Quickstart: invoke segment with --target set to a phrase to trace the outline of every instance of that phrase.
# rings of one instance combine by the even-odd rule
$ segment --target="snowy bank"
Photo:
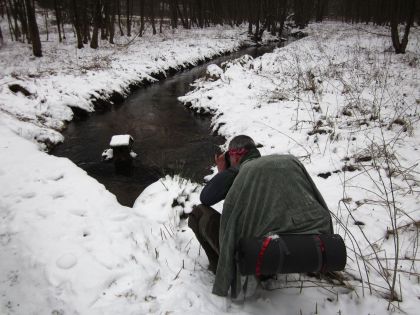
[[[335,230],[345,238],[349,254],[345,277],[355,287],[354,292],[360,296],[368,296],[379,301],[376,312],[380,313],[387,308],[386,300],[394,287],[392,309],[399,308],[412,314],[420,304],[418,244],[420,215],[419,165],[420,157],[418,149],[420,142],[420,65],[418,60],[420,36],[419,28],[413,30],[406,55],[394,55],[388,29],[379,27],[327,23],[311,25],[308,31],[310,36],[254,60],[249,56],[211,68],[212,79],[204,78],[194,82],[195,90],[179,99],[192,109],[213,114],[212,128],[228,139],[239,134],[246,134],[254,138],[259,145],[263,154],[288,153],[298,156],[306,166],[326,200],[335,218]],[[358,303],[371,303],[367,297]]]
[[[72,120],[74,113],[95,111],[95,106],[104,106],[108,103],[119,102],[129,93],[131,88],[142,83],[153,82],[174,71],[190,67],[213,57],[239,49],[248,36],[243,28],[217,27],[205,28],[207,29],[179,30],[168,30],[161,34],[130,38],[118,37],[114,46],[103,40],[99,49],[95,50],[88,47],[79,50],[75,48],[75,38],[61,45],[52,33],[52,42],[43,42],[44,57],[40,58],[32,58],[29,45],[16,42],[7,42],[0,50],[0,120],[16,133],[27,139],[36,141],[43,147],[63,141],[63,136],[59,133],[65,126],[66,122]]]

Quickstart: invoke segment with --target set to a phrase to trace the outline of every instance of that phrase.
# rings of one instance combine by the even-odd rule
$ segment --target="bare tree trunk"
[[[107,20],[108,24],[109,34],[109,42],[112,44],[114,44],[115,26],[115,1],[111,0],[109,2],[109,19]]]
[[[76,34],[77,40],[77,48],[80,49],[84,47],[83,44],[83,40],[81,31],[80,20],[79,15],[77,1],[79,0],[73,0],[73,22]]]
[[[253,0],[249,0],[247,1],[248,5],[248,33],[251,37],[253,30],[253,14],[252,16],[253,8]]]
[[[171,19],[171,25],[173,29],[176,29],[178,25],[177,5],[177,0],[170,0]]]
[[[155,6],[155,2],[154,0],[150,0],[150,10],[151,22],[153,31],[153,35],[155,35],[157,33],[155,25],[155,12],[154,8]]]
[[[3,19],[5,15],[5,2],[2,0],[0,0],[0,14]]]
[[[139,35],[142,36],[145,28],[145,19],[144,21],[145,15],[145,0],[140,0],[140,9],[141,13],[140,30]]]
[[[101,11],[102,9],[103,10],[103,14],[102,15],[102,10],[100,13],[100,20],[101,36],[101,40],[105,40],[108,39],[109,31],[108,25],[109,15],[109,1],[107,0],[102,0]]]
[[[256,6],[257,4],[256,17],[255,22],[256,26],[255,31],[254,38],[256,41],[260,40],[260,24],[261,6],[261,0],[257,0]]]
[[[101,0],[96,0],[95,8],[94,13],[94,23],[91,41],[90,43],[90,47],[93,49],[97,49],[98,47],[98,33],[100,24],[101,12]]]
[[[32,44],[33,52],[34,56],[38,57],[42,57],[42,49],[41,44],[38,27],[36,22],[35,11],[33,6],[31,0],[25,0],[26,9],[29,26],[30,36]]]
[[[416,0],[410,0],[409,7],[406,18],[406,24],[403,37],[400,43],[398,30],[399,18],[400,18],[399,13],[400,13],[398,0],[393,0],[393,6],[391,22],[391,35],[393,46],[395,50],[396,54],[404,54],[408,43],[408,38],[411,26],[413,24],[416,4]]]
[[[193,7],[191,1],[193,0],[189,0],[188,2],[188,6],[189,22],[189,28],[191,29],[193,27],[193,23],[195,18],[193,14]]]
[[[279,18],[280,20],[279,19],[280,24],[278,32],[278,37],[281,37],[283,32],[284,28],[285,21],[287,16],[288,6],[289,3],[288,0],[285,0],[282,4],[281,6]]]
[[[17,16],[20,21],[21,26],[22,34],[26,36],[28,43],[31,39],[30,34],[28,28],[28,22],[27,11],[25,7],[25,2],[17,0],[14,0],[14,4]]]
[[[48,22],[48,10],[45,10],[44,13],[45,22],[46,32],[46,40],[49,41],[49,37]]]
[[[188,28],[188,24],[186,23],[182,13],[179,7],[178,3],[174,4],[176,5],[176,9],[179,16],[181,20],[181,22],[184,28],[186,29]]]
[[[85,0],[82,0],[83,2],[82,19],[81,24],[82,22],[83,39],[83,43],[86,44],[88,44],[91,38],[90,33],[90,25],[87,14],[88,8],[87,4]],[[81,0],[77,0],[79,1]]]
[[[328,0],[316,0],[316,5],[315,9],[316,15],[316,21],[318,22],[322,22],[323,19],[326,13],[326,12],[328,5]]]
[[[54,0],[54,7],[56,19],[57,27],[59,36],[59,40],[60,44],[62,42],[62,38],[60,26],[61,22],[61,13],[58,5],[57,0]]]
[[[122,35],[123,37],[124,33],[122,28],[121,17],[121,11],[120,0],[117,0],[117,7],[118,23],[121,37]]]
[[[14,40],[16,41],[19,40],[15,37],[14,39],[15,34],[15,30],[14,30],[12,18],[10,12],[7,1],[5,4],[6,10],[6,15],[8,20],[9,30],[12,41]]]
[[[160,19],[159,32],[162,33],[163,31],[163,23],[164,7],[164,3],[162,0],[160,8]]]
[[[185,21],[187,30],[188,29],[190,29],[190,25],[189,14],[188,7],[185,0],[183,0],[182,4],[183,8],[183,14]]]
[[[64,22],[62,18],[61,21],[61,28],[63,36],[63,38],[62,36],[63,40],[66,40],[66,36],[64,26]]]
[[[200,28],[202,28],[204,27],[203,16],[203,8],[201,0],[196,0],[197,5],[198,21]]]
[[[2,46],[4,42],[3,37],[2,30],[1,29],[1,25],[0,27],[0,48]]]
[[[131,30],[130,9],[130,0],[126,0],[126,16],[127,22],[126,20],[127,36],[130,37],[131,35]]]
[[[20,40],[22,34],[18,23],[18,19],[16,7],[12,4],[11,0],[8,0],[9,7],[11,15],[12,18],[13,16],[13,28],[14,34],[16,41]]]

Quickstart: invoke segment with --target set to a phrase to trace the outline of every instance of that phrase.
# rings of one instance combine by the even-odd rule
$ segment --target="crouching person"
[[[230,288],[232,297],[236,297],[239,292],[240,284],[240,274],[236,267],[235,254],[240,239],[253,237],[257,238],[275,234],[333,234],[331,217],[327,205],[304,167],[296,157],[289,155],[272,155],[262,157],[251,138],[244,135],[234,137],[230,142],[228,153],[215,157],[219,172],[205,186],[200,196],[202,204],[194,208],[189,218],[189,224],[206,253],[209,259],[209,269],[216,273],[216,277],[213,289],[213,293],[220,296],[227,296]],[[224,199],[223,212],[220,214],[210,207]]]

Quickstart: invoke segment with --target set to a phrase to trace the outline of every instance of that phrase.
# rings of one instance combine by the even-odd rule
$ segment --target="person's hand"
[[[223,153],[219,155],[215,154],[215,162],[217,166],[218,171],[219,173],[225,170],[226,170],[227,166],[226,163],[225,154]]]

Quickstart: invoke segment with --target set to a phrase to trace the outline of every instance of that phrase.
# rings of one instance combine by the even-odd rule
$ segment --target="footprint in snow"
[[[59,175],[54,175],[47,178],[49,180],[58,181],[64,178],[64,174],[57,174]]]
[[[70,213],[76,216],[85,217],[87,212],[86,209],[74,208],[69,210]]]
[[[65,195],[61,192],[56,192],[52,194],[51,195],[53,199],[56,199],[63,198]]]
[[[36,196],[36,193],[32,192],[29,192],[22,194],[22,197],[26,199],[30,199]]]
[[[69,269],[73,267],[77,264],[77,259],[73,254],[69,253],[62,255],[56,262],[57,267],[61,269]]]

